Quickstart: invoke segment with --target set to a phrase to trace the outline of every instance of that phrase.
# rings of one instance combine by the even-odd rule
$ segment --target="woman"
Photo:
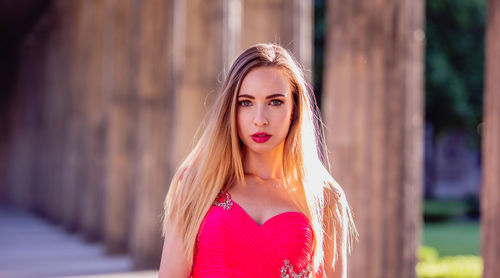
[[[164,244],[159,277],[265,277],[346,277],[346,253],[351,250],[351,241],[357,234],[349,207],[343,191],[326,169],[327,161],[325,145],[319,125],[319,116],[313,95],[307,88],[302,71],[289,53],[280,46],[272,44],[258,44],[244,51],[236,60],[229,71],[221,92],[213,106],[203,133],[197,144],[179,168],[172,181],[165,202],[163,230]]]

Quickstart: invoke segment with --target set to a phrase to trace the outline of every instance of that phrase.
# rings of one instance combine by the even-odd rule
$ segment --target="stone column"
[[[236,42],[239,32],[237,18],[241,8],[238,4],[238,0],[218,0],[209,2],[201,0],[189,0],[187,1],[176,1],[176,12],[174,16],[174,58],[173,62],[175,81],[175,118],[174,122],[175,130],[171,134],[175,141],[175,147],[172,154],[172,162],[174,167],[178,166],[195,145],[195,134],[202,121],[212,104],[220,88],[231,63],[237,56]]]
[[[43,214],[48,212],[46,198],[50,189],[45,188],[48,176],[45,170],[47,160],[47,133],[45,128],[47,121],[44,104],[48,96],[45,89],[46,83],[43,73],[45,69],[46,33],[44,37],[40,31],[49,31],[42,26],[45,20],[43,16],[39,16],[38,24],[33,24],[31,28],[20,45],[17,56],[19,56],[16,80],[12,89],[13,100],[11,101],[9,117],[11,122],[9,133],[10,143],[8,154],[7,179],[9,200],[11,204],[20,208]]]
[[[294,56],[299,60],[306,70],[312,70],[313,38],[312,34],[313,28],[313,1],[305,0],[247,0],[242,2],[242,13],[241,50],[243,50],[254,44],[259,43],[275,42],[280,44],[293,52]],[[310,71],[305,73],[310,76]]]
[[[484,115],[482,154],[483,154],[483,180],[481,192],[481,251],[484,262],[484,267],[483,278],[490,278],[497,277],[500,272],[500,254],[498,251],[500,248],[500,239],[498,236],[500,229],[500,187],[499,189],[500,180],[500,84],[497,79],[500,75],[500,1],[496,0],[489,0],[486,31],[485,80]]]
[[[32,94],[42,82],[39,74],[41,67],[40,59],[37,59],[37,52],[35,51],[36,39],[34,34],[29,34],[26,41],[21,46],[20,54],[22,52],[24,58],[19,61],[20,64],[18,74],[18,78],[13,87],[14,96],[10,103],[8,115],[10,119],[8,147],[6,152],[8,161],[7,168],[7,182],[8,186],[6,190],[7,202],[14,206],[26,210],[41,210],[42,207],[40,198],[36,198],[33,177],[35,173],[36,165],[33,158],[33,153],[36,153],[36,121],[38,112],[37,103],[41,102],[42,94]]]
[[[86,32],[83,38],[83,53],[86,63],[80,72],[84,74],[82,87],[78,88],[85,96],[83,100],[83,124],[85,133],[83,137],[84,165],[83,173],[84,177],[81,186],[81,207],[80,214],[83,234],[86,240],[91,241],[100,240],[102,236],[103,214],[103,190],[105,167],[105,151],[107,120],[107,103],[106,92],[103,88],[104,76],[104,62],[107,58],[104,53],[104,39],[106,35],[103,29],[103,25],[105,17],[104,1],[96,0],[92,1],[83,1],[82,24],[83,32]]]
[[[60,2],[56,5],[69,5],[68,11],[62,17],[72,29],[69,43],[70,51],[67,65],[60,64],[58,70],[62,72],[68,71],[68,86],[65,104],[65,128],[61,146],[64,150],[63,163],[61,168],[62,184],[61,193],[64,198],[60,199],[64,224],[69,231],[80,230],[87,241],[101,240],[103,233],[103,206],[104,186],[107,170],[107,150],[106,146],[108,113],[109,91],[106,87],[108,70],[105,66],[108,59],[105,46],[110,35],[105,31],[107,15],[104,1],[76,1],[69,4]]]
[[[157,0],[141,1],[141,5],[137,6],[138,29],[137,38],[138,47],[137,56],[135,89],[138,97],[138,124],[134,131],[137,137],[137,155],[136,159],[137,175],[137,181],[133,190],[133,208],[130,244],[135,267],[140,268],[159,267],[162,246],[161,233],[161,214],[163,210],[163,203],[172,175],[172,170],[168,160],[172,145],[172,115],[174,110],[175,98],[173,87],[172,59],[177,54],[172,52],[172,39],[173,1]]]
[[[89,33],[86,27],[89,20],[87,18],[88,9],[84,4],[85,1],[74,1],[69,14],[72,29],[72,33],[70,43],[69,74],[69,88],[66,99],[66,128],[64,132],[62,147],[64,150],[64,164],[61,172],[63,185],[62,192],[63,197],[61,201],[62,211],[62,220],[67,230],[72,232],[79,230],[82,226],[81,216],[82,206],[82,188],[86,182],[87,178],[84,168],[87,153],[84,149],[83,141],[86,135],[86,131],[84,127],[84,105],[86,101],[87,84],[86,79],[88,58],[86,49]]]
[[[54,223],[61,223],[63,219],[64,209],[62,205],[65,198],[64,191],[65,184],[63,179],[66,159],[64,145],[66,134],[65,130],[70,124],[67,116],[68,98],[70,90],[71,70],[70,56],[71,52],[70,45],[73,28],[71,15],[74,7],[73,3],[66,1],[54,1],[39,23],[40,28],[33,31],[47,38],[40,56],[44,57],[44,67],[39,73],[44,80],[44,86],[38,89],[45,94],[44,101],[40,103],[44,120],[42,138],[42,143],[39,148],[39,153],[34,155],[43,158],[40,177],[36,182],[35,186],[40,187],[44,195],[43,199],[47,215]]]
[[[104,90],[109,92],[107,96],[110,104],[109,115],[109,126],[107,130],[107,162],[107,171],[105,176],[103,202],[104,210],[104,241],[107,253],[124,253],[128,248],[128,240],[131,232],[132,198],[132,190],[135,183],[136,166],[137,130],[137,120],[138,98],[134,88],[134,82],[137,44],[134,35],[134,26],[138,26],[135,9],[136,1],[131,0],[119,1],[106,1],[105,8],[106,18],[104,23],[106,36],[105,45],[105,51],[107,59],[104,66]]]
[[[326,136],[333,176],[344,189],[353,210],[356,225],[359,232],[359,243],[355,243],[353,253],[348,260],[348,277],[373,277],[382,278],[415,277],[415,270],[417,250],[420,243],[423,148],[423,90],[424,2],[420,0],[396,0],[374,1],[364,0],[348,1],[330,0],[328,4],[326,57],[322,104],[326,129]]]

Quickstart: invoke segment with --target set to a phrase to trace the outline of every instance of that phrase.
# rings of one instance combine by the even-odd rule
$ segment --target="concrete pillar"
[[[420,243],[423,145],[423,90],[424,2],[420,0],[396,0],[374,1],[365,0],[349,1],[329,0],[328,4],[326,57],[322,104],[322,110],[327,128],[326,135],[333,175],[344,189],[353,209],[355,223],[359,232],[359,241],[348,261],[348,276],[386,278],[415,277],[415,270],[417,250]]]
[[[305,0],[242,0],[241,51],[254,44],[259,43],[273,42],[279,43],[286,48],[291,50],[295,56],[307,70],[312,70],[313,56],[313,1]]]
[[[84,148],[84,138],[88,135],[84,124],[84,111],[87,95],[87,84],[86,80],[87,72],[87,44],[89,32],[86,28],[88,21],[86,14],[90,12],[86,8],[83,1],[76,1],[72,3],[70,11],[66,16],[70,17],[71,29],[69,67],[68,89],[66,100],[66,126],[64,133],[62,146],[64,154],[64,166],[61,172],[63,185],[62,192],[63,197],[61,201],[62,205],[62,220],[65,226],[68,231],[75,231],[80,230],[83,225],[81,219],[83,205],[82,200],[82,189],[88,178],[85,172],[85,161],[87,158],[87,153]]]
[[[173,151],[172,162],[174,167],[178,166],[192,149],[195,141],[194,135],[217,95],[231,63],[238,54],[236,39],[239,35],[238,22],[237,18],[241,8],[237,1],[227,0],[208,1],[198,0],[190,0],[188,1],[176,1],[176,12],[174,16],[174,54],[173,67],[175,79],[175,118],[174,123],[175,132],[170,133],[176,142]]]
[[[103,201],[104,217],[103,229],[106,251],[111,254],[122,253],[128,250],[128,241],[131,231],[131,225],[133,189],[135,185],[137,145],[137,121],[138,97],[134,88],[134,83],[136,71],[135,67],[137,51],[137,44],[135,40],[134,28],[137,24],[136,0],[117,1],[106,1],[105,5],[106,17],[104,25],[104,31],[107,35],[105,41],[105,52],[107,57],[104,68],[104,90],[108,92],[110,106],[108,118],[109,122],[106,145],[107,151],[107,171],[105,176]]]
[[[68,97],[68,106],[72,108],[68,113],[69,120],[72,124],[68,131],[68,147],[67,151],[68,175],[63,178],[67,184],[63,191],[67,196],[64,206],[67,211],[64,217],[66,223],[70,229],[78,228],[83,234],[86,241],[96,241],[102,238],[103,214],[103,192],[104,176],[106,172],[106,150],[105,146],[106,140],[107,116],[108,105],[105,91],[103,86],[104,80],[104,62],[106,58],[104,51],[104,39],[108,34],[103,33],[103,25],[105,16],[104,1],[79,1],[74,3],[74,33],[72,41],[71,64],[71,86],[72,90]]]
[[[481,193],[481,251],[484,262],[483,278],[490,278],[496,277],[500,271],[500,266],[498,262],[500,261],[500,239],[498,236],[500,229],[500,205],[499,201],[500,197],[500,143],[500,83],[497,81],[500,73],[500,35],[498,31],[500,27],[500,1],[496,0],[488,0],[488,6],[487,25],[486,29],[485,82],[483,139],[482,149],[483,159],[483,179]]]
[[[159,267],[162,246],[161,235],[161,215],[163,208],[163,200],[173,173],[168,160],[172,145],[172,116],[174,109],[174,105],[172,61],[174,54],[172,50],[172,37],[173,1],[152,0],[143,2],[137,8],[139,22],[137,37],[138,45],[135,88],[138,96],[138,124],[135,130],[137,137],[137,181],[133,190],[134,201],[133,199],[132,229],[130,245],[134,262],[136,268]]]
[[[20,47],[19,53],[23,53],[18,62],[19,66],[16,81],[13,90],[14,99],[11,103],[9,117],[11,121],[11,127],[9,131],[10,143],[9,149],[8,178],[7,182],[9,186],[8,193],[10,203],[15,206],[24,209],[43,213],[45,209],[43,199],[45,195],[42,186],[38,185],[43,178],[41,169],[43,158],[39,156],[42,152],[39,147],[44,146],[45,139],[42,135],[44,119],[42,113],[42,105],[46,95],[44,91],[39,89],[44,87],[43,70],[43,56],[40,52],[42,42],[38,33],[29,32]]]
[[[41,113],[43,117],[42,132],[38,140],[43,143],[38,145],[38,153],[33,155],[42,159],[39,178],[34,185],[41,188],[40,192],[44,192],[43,199],[46,214],[54,223],[62,223],[64,210],[62,206],[64,197],[63,193],[65,185],[64,181],[65,157],[65,143],[66,129],[69,125],[67,114],[68,110],[68,98],[70,90],[71,70],[71,51],[70,47],[73,22],[71,16],[73,4],[67,1],[54,1],[39,23],[39,27],[32,32],[40,34],[47,41],[41,44],[45,50],[39,55],[44,57],[43,68],[40,73],[44,81],[44,86],[37,89],[44,94],[44,100],[40,103]]]

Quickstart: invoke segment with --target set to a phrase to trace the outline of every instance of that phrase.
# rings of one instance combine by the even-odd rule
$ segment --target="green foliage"
[[[483,262],[481,258],[477,256],[468,255],[466,256],[461,255],[457,256],[448,256],[439,258],[437,250],[431,247],[425,246],[421,246],[418,252],[419,261],[416,267],[417,276],[421,278],[479,278],[482,276],[483,268]]]
[[[471,142],[476,146],[479,142],[479,136],[476,131],[477,125],[481,122],[482,114],[483,79],[484,57],[484,37],[486,5],[484,0],[426,0],[426,71],[425,75],[426,83],[426,115],[427,121],[431,122],[435,128],[435,134],[438,136],[450,129],[459,128],[466,128],[471,136]]]
[[[434,248],[427,246],[421,246],[419,250],[418,255],[419,262],[434,262],[438,260],[439,259],[439,255],[438,251]]]
[[[426,0],[425,33],[426,31],[425,84],[426,120],[434,125],[434,135],[438,136],[452,129],[458,128],[467,130],[469,135],[469,142],[473,145],[479,146],[480,140],[477,130],[478,124],[482,121],[483,91],[484,49],[486,6],[486,0]],[[313,83],[317,101],[321,102],[322,83],[325,58],[325,38],[327,26],[327,0],[314,0],[314,52]]]
[[[424,201],[423,206],[423,212],[425,221],[438,221],[449,220],[455,217],[467,214],[472,208],[468,202],[460,200],[428,200],[430,199]]]
[[[431,246],[437,250],[441,256],[450,256],[467,254],[468,255],[480,255],[480,227],[479,222],[475,221],[461,222],[463,221],[448,221],[450,222],[432,223],[425,223],[422,232],[422,244],[426,246]]]

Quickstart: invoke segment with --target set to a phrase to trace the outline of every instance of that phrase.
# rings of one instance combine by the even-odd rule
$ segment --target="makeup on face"
[[[268,134],[264,132],[258,132],[260,133],[256,133],[252,135],[251,134],[251,138],[257,143],[264,143],[270,139],[272,135]]]
[[[237,115],[238,135],[245,145],[255,152],[269,151],[279,146],[286,137],[288,133],[293,102],[290,82],[286,75],[279,69],[271,67],[261,67],[252,70],[247,74],[242,83],[237,99]]]

